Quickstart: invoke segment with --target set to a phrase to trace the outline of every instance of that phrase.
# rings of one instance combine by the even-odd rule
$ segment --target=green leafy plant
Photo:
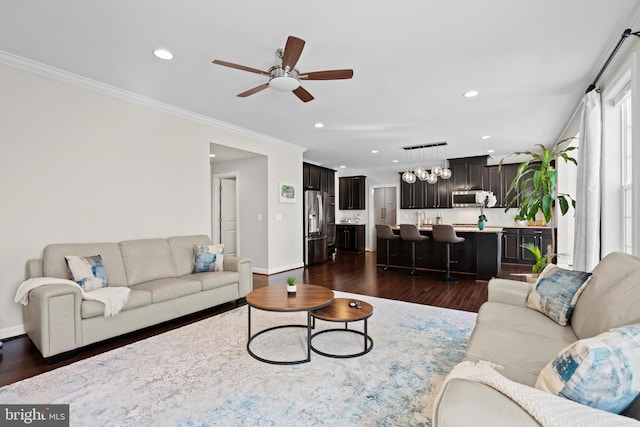
[[[535,145],[541,148],[541,153],[531,151],[515,152],[502,159],[499,165],[500,172],[503,163],[508,157],[516,155],[527,155],[532,158],[521,163],[517,170],[516,175],[510,185],[506,196],[507,202],[505,212],[517,204],[520,196],[522,196],[519,206],[518,217],[532,221],[536,221],[536,217],[541,211],[547,224],[551,221],[554,203],[558,202],[562,215],[566,214],[569,208],[569,201],[575,210],[575,200],[569,195],[565,193],[558,193],[557,188],[558,173],[554,166],[553,161],[560,158],[567,162],[571,162],[577,165],[577,160],[568,154],[578,147],[568,145],[574,138],[567,138],[554,144],[550,149],[541,144]]]
[[[294,286],[296,283],[296,278],[294,276],[290,276],[286,278],[288,279],[287,280],[288,286]]]
[[[548,254],[543,256],[540,248],[531,243],[525,243],[520,246],[523,248],[529,250],[534,257],[536,263],[532,267],[532,274],[539,274],[547,265],[550,261],[550,258],[553,258],[553,254]]]

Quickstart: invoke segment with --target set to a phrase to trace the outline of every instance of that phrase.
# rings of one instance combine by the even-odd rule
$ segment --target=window
[[[621,164],[621,190],[622,194],[621,201],[622,205],[621,209],[622,215],[622,251],[632,255],[633,251],[633,235],[634,231],[633,216],[633,169],[632,116],[631,91],[628,87],[622,93],[617,105],[620,116],[619,120],[620,130]]]
[[[636,115],[631,65],[611,86],[603,91],[603,126],[602,211],[602,255],[615,251],[621,251],[637,256],[640,249],[638,245],[638,202],[638,172],[633,168],[634,160],[638,158],[638,149],[634,140],[634,120]]]

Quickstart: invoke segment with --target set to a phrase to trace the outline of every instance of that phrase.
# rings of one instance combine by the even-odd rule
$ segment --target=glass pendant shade
[[[450,178],[451,178],[452,174],[451,170],[445,167],[446,168],[443,168],[440,174],[440,176],[441,178],[446,180]]]
[[[423,169],[422,169],[420,174],[419,174],[416,172],[415,174],[418,179],[422,181],[424,181],[428,178],[429,172]]]
[[[416,175],[409,171],[403,173],[402,178],[403,181],[410,184],[413,183],[415,183],[416,179]]]
[[[434,166],[431,171],[431,173],[437,175],[435,176],[440,176],[442,171],[442,168],[439,166]]]
[[[417,167],[413,172],[418,178],[425,173],[425,170],[421,167]]]
[[[428,184],[433,184],[437,183],[438,177],[434,173],[430,173],[427,178],[426,180]]]

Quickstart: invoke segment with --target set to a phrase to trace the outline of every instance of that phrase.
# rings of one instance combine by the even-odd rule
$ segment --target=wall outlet
[[[498,219],[498,215],[496,214],[492,214],[492,218],[493,220],[497,220]]]
[[[282,218],[282,214],[279,214],[279,213],[275,215],[275,220],[278,221],[282,221],[283,217]]]
[[[257,214],[257,221],[262,221],[263,219],[263,215],[261,214]]]

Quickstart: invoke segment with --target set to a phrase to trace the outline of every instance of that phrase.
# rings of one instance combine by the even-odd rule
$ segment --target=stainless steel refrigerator
[[[327,241],[327,225],[325,213],[325,196],[321,191],[313,190],[306,190],[304,194],[304,250],[305,248],[304,261],[305,265],[309,265],[322,262],[328,260]]]

